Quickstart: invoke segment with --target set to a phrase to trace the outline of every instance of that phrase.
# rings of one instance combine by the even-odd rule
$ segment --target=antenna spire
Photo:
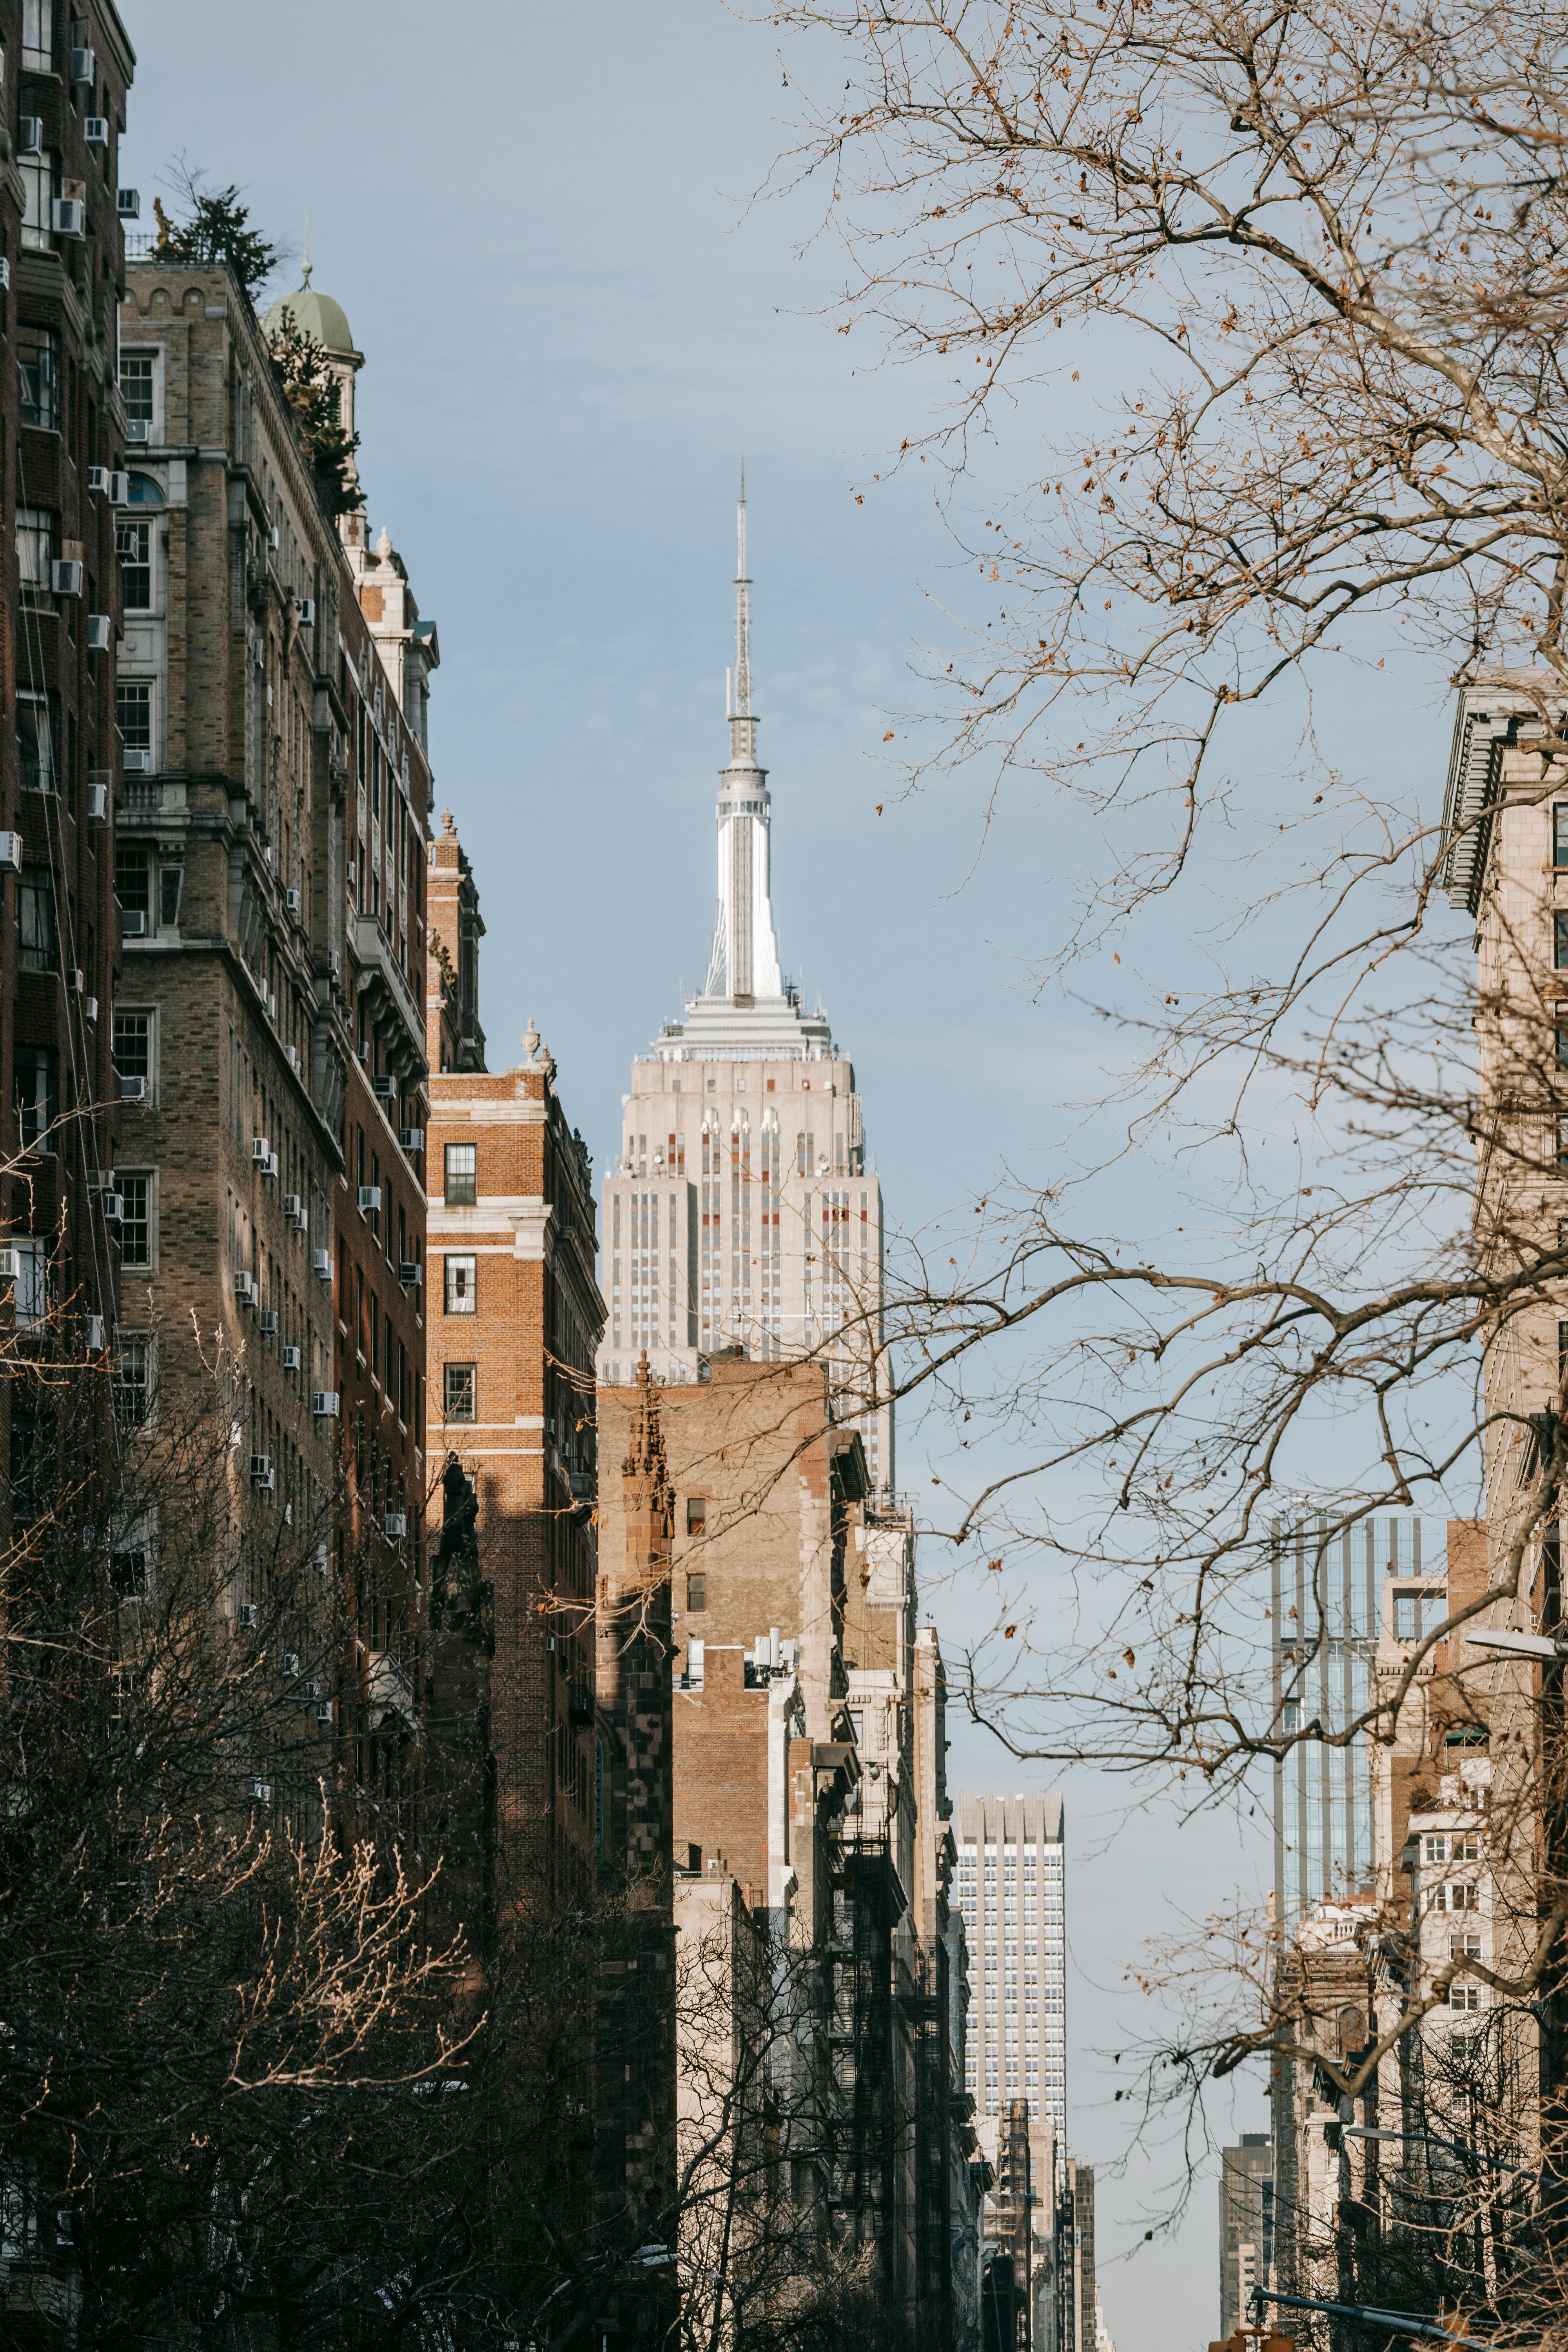
[[[307,200],[304,210],[304,249],[302,268],[302,278],[304,285],[308,288],[311,274],[311,264],[310,257],[310,237],[309,207]]]
[[[751,623],[750,580],[747,572],[745,469],[742,459],[737,518],[737,572],[735,581],[736,656],[728,712],[731,739],[731,764],[755,765],[755,718],[752,711],[750,647]]]

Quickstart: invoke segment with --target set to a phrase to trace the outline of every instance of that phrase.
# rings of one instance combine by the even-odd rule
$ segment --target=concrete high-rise
[[[956,1801],[958,1895],[971,1956],[972,2004],[965,2057],[965,2087],[984,2115],[998,2115],[1010,2099],[1026,2098],[1032,2121],[1049,2120],[1059,2150],[1065,2137],[1065,1822],[1059,1795],[1031,1797],[960,1795]]]
[[[623,1098],[619,1147],[603,1183],[607,1324],[599,1352],[599,1379],[609,1386],[630,1382],[642,1350],[662,1381],[695,1381],[700,1362],[728,1349],[762,1361],[812,1355],[827,1364],[838,1419],[860,1429],[874,1492],[893,1487],[892,1432],[882,1348],[882,1202],[877,1176],[867,1161],[861,1100],[852,1063],[835,1043],[826,1016],[805,1009],[800,990],[783,971],[771,900],[771,791],[756,756],[757,717],[751,705],[750,602],[742,487],[736,590],[736,663],[727,686],[730,756],[718,792],[716,906],[704,984],[633,1065],[631,1089]]]

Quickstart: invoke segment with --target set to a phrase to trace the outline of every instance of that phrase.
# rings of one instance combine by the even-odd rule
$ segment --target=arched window
[[[148,507],[163,505],[165,501],[162,488],[153,478],[139,472],[131,472],[127,479],[130,504]]]

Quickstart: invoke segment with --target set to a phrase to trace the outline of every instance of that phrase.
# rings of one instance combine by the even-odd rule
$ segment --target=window
[[[149,1172],[123,1173],[116,1171],[116,1187],[121,1196],[121,1266],[151,1268],[153,1263],[153,1175]]]
[[[130,1542],[113,1552],[110,1561],[110,1585],[116,1596],[122,1599],[144,1597],[147,1588],[147,1555],[145,1546],[139,1542]]]
[[[1568,910],[1558,909],[1553,914],[1553,968],[1559,971],[1568,970]]]
[[[165,503],[163,489],[152,477],[139,472],[132,472],[128,475],[127,488],[130,503],[134,506],[161,507]]]
[[[700,1535],[705,1530],[707,1509],[706,1498],[692,1496],[688,1498],[686,1507],[686,1524],[688,1535]]]
[[[445,1417],[447,1422],[472,1423],[476,1417],[476,1366],[472,1363],[448,1363],[445,1367]]]
[[[59,409],[59,371],[57,338],[54,330],[23,323],[16,330],[21,423],[50,430],[58,428]],[[47,165],[23,168],[37,170],[46,186],[52,188],[52,173]],[[28,197],[31,207],[33,190],[29,180]]]
[[[1552,809],[1552,861],[1554,865],[1568,866],[1568,803],[1556,803]]]
[[[54,0],[23,0],[22,24],[23,68],[43,72],[52,72],[54,62]]]
[[[146,352],[126,352],[121,355],[120,383],[127,418],[130,423],[145,425],[150,430],[153,423],[155,353]],[[145,478],[132,477],[132,484]]]
[[[694,1573],[687,1577],[687,1608],[689,1612],[706,1612],[706,1578],[704,1573]]]
[[[19,1270],[12,1286],[16,1327],[36,1328],[47,1319],[50,1303],[49,1263],[46,1238],[14,1234],[10,1244],[16,1254]],[[36,1507],[42,1507],[43,1437],[37,1423],[29,1423],[20,1433],[14,1410],[12,1449],[12,1476],[14,1508],[18,1490],[33,1485]],[[18,1056],[26,1049],[16,1048]]]
[[[152,524],[146,520],[120,520],[116,527],[116,550],[119,562],[124,609],[129,613],[152,609]]]
[[[445,1201],[447,1205],[475,1205],[477,1201],[477,1147],[473,1144],[447,1144],[445,1149]]]
[[[152,682],[120,679],[116,685],[116,723],[125,751],[152,752]]]
[[[57,789],[56,744],[53,697],[24,690],[16,696],[16,730],[19,781],[23,789],[52,793]]]
[[[18,881],[17,902],[20,968],[25,971],[49,974],[57,970],[58,957],[55,893],[52,874],[47,866],[24,866]]]
[[[1480,1987],[1473,1983],[1455,1981],[1449,1988],[1449,2006],[1451,2011],[1472,2012],[1479,2010],[1482,2005]]]
[[[445,1259],[445,1309],[447,1314],[471,1314],[477,1311],[476,1286],[476,1260],[474,1255],[447,1254]]]
[[[1448,1887],[1448,1907],[1453,1911],[1474,1910],[1478,1909],[1478,1889],[1472,1883],[1456,1882]]]
[[[1477,1861],[1479,1857],[1479,1839],[1477,1833],[1458,1833],[1453,1838],[1451,1849],[1451,1858],[1457,1861]]]
[[[116,1071],[121,1078],[141,1078],[145,1082],[144,1092],[149,1097],[153,1093],[153,1031],[154,1015],[152,1012],[116,1009],[113,1016],[112,1057]]]
[[[1475,1931],[1466,1931],[1449,1937],[1449,1957],[1454,1959],[1468,1958],[1479,1959],[1481,1956],[1481,1939]]]
[[[151,1416],[153,1398],[153,1341],[149,1333],[121,1332],[113,1370],[113,1406],[118,1425],[125,1431],[144,1427]]]
[[[47,1148],[46,1139],[55,1116],[56,1097],[54,1054],[49,1047],[17,1044],[14,1050],[14,1105],[16,1115],[19,1144],[23,1150]]]
[[[57,541],[57,518],[53,510],[19,506],[16,511],[16,538],[20,583],[23,594],[36,599],[51,595],[51,566],[55,558]]]
[[[115,895],[123,912],[139,912],[150,918],[150,852],[144,845],[117,840],[115,849]]]
[[[182,865],[165,865],[160,868],[159,920],[161,929],[174,929],[177,928],[184,868]]]
[[[1396,1593],[1394,1600],[1394,1632],[1395,1640],[1415,1642],[1420,1638],[1421,1622],[1420,1597],[1414,1593]]]

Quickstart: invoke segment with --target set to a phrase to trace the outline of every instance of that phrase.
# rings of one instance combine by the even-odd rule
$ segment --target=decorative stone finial
[[[394,551],[393,546],[387,528],[384,525],[376,544],[376,553],[379,561],[384,563],[390,560]]]
[[[448,808],[443,812],[442,820],[443,835],[454,838],[456,830],[453,812]]]
[[[531,1015],[530,1023],[521,1038],[525,1060],[530,1066],[536,1062],[542,1040]]]

